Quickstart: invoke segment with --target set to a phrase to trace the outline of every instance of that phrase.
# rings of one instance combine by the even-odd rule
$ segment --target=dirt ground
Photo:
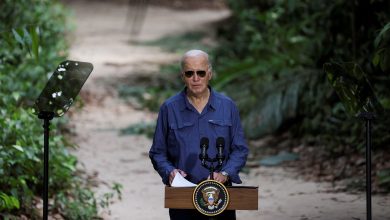
[[[152,141],[143,136],[120,136],[119,130],[135,123],[154,121],[157,115],[153,113],[134,109],[118,97],[116,88],[112,86],[112,82],[119,81],[122,77],[133,74],[140,70],[158,70],[160,64],[178,62],[180,55],[163,52],[161,48],[131,43],[135,40],[140,42],[157,39],[170,34],[177,34],[196,29],[202,29],[207,22],[216,21],[230,15],[227,10],[190,10],[182,11],[153,6],[147,9],[143,26],[137,38],[131,37],[128,16],[128,5],[103,1],[70,1],[65,3],[74,10],[77,28],[73,36],[69,59],[94,63],[94,70],[82,90],[82,95],[86,100],[83,110],[72,112],[71,125],[77,135],[73,140],[80,147],[74,153],[88,173],[97,175],[99,182],[96,192],[100,194],[108,191],[108,186],[115,182],[123,184],[122,200],[113,202],[109,210],[105,210],[100,214],[106,219],[131,219],[144,220],[169,219],[168,210],[163,207],[164,187],[158,175],[153,169],[147,154]],[[241,174],[244,185],[259,186],[259,211],[238,211],[237,219],[246,220],[263,219],[261,220],[316,219],[324,220],[331,219],[365,219],[365,194],[329,193],[330,184],[309,182],[298,178],[292,173],[282,168],[274,168],[261,167],[251,169],[249,174]],[[373,219],[390,219],[390,197],[373,196]]]

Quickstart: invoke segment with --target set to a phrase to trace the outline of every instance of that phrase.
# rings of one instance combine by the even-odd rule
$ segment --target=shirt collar
[[[215,91],[209,86],[210,91],[210,95],[209,99],[208,106],[214,110],[216,110],[217,106],[217,101]]]

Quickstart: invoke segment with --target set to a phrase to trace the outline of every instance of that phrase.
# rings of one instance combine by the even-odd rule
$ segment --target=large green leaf
[[[386,71],[390,70],[390,23],[387,23],[381,30],[375,39],[374,43],[376,48],[376,51],[373,58],[372,62],[375,66],[379,65],[382,70],[382,71],[386,72]]]
[[[20,208],[20,204],[18,199],[12,196],[10,196],[2,192],[0,192],[0,211],[8,211],[14,209],[18,209]]]
[[[383,108],[378,101],[366,76],[366,75],[359,66],[355,63],[349,62],[343,63],[328,63],[324,64],[324,70],[326,73],[329,81],[337,93],[345,107],[347,111],[350,115],[356,116],[364,112],[381,113],[383,112]]]
[[[39,43],[40,45],[39,38],[39,27],[35,27],[33,25],[30,29],[31,40],[31,44],[32,52],[37,63],[38,61],[39,63]]]

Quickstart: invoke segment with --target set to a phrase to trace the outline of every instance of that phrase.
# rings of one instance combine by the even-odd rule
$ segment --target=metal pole
[[[372,136],[371,131],[371,125],[372,120],[374,120],[376,116],[373,112],[363,112],[359,114],[360,118],[365,120],[366,130],[366,218],[367,220],[371,220],[372,218],[372,204],[371,197],[372,193],[371,186],[371,140]]]
[[[50,124],[50,120],[54,118],[54,113],[52,112],[40,112],[38,116],[38,118],[45,120],[43,125],[44,131],[44,165],[43,186],[43,220],[48,220],[48,197],[49,169],[49,138]]]
[[[48,183],[49,177],[48,173],[49,165],[49,140],[50,120],[47,118],[45,118],[44,121],[44,179],[43,202],[43,220],[47,220],[48,218]]]
[[[371,196],[371,118],[368,118],[367,116],[366,121],[366,198],[367,220],[371,220],[372,218]]]

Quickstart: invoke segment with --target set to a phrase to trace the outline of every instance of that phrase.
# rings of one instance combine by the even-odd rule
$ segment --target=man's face
[[[188,89],[187,91],[189,95],[202,95],[206,93],[208,88],[208,83],[212,76],[211,70],[209,68],[207,59],[205,56],[200,55],[196,56],[185,57],[184,64],[181,76],[184,82]]]

